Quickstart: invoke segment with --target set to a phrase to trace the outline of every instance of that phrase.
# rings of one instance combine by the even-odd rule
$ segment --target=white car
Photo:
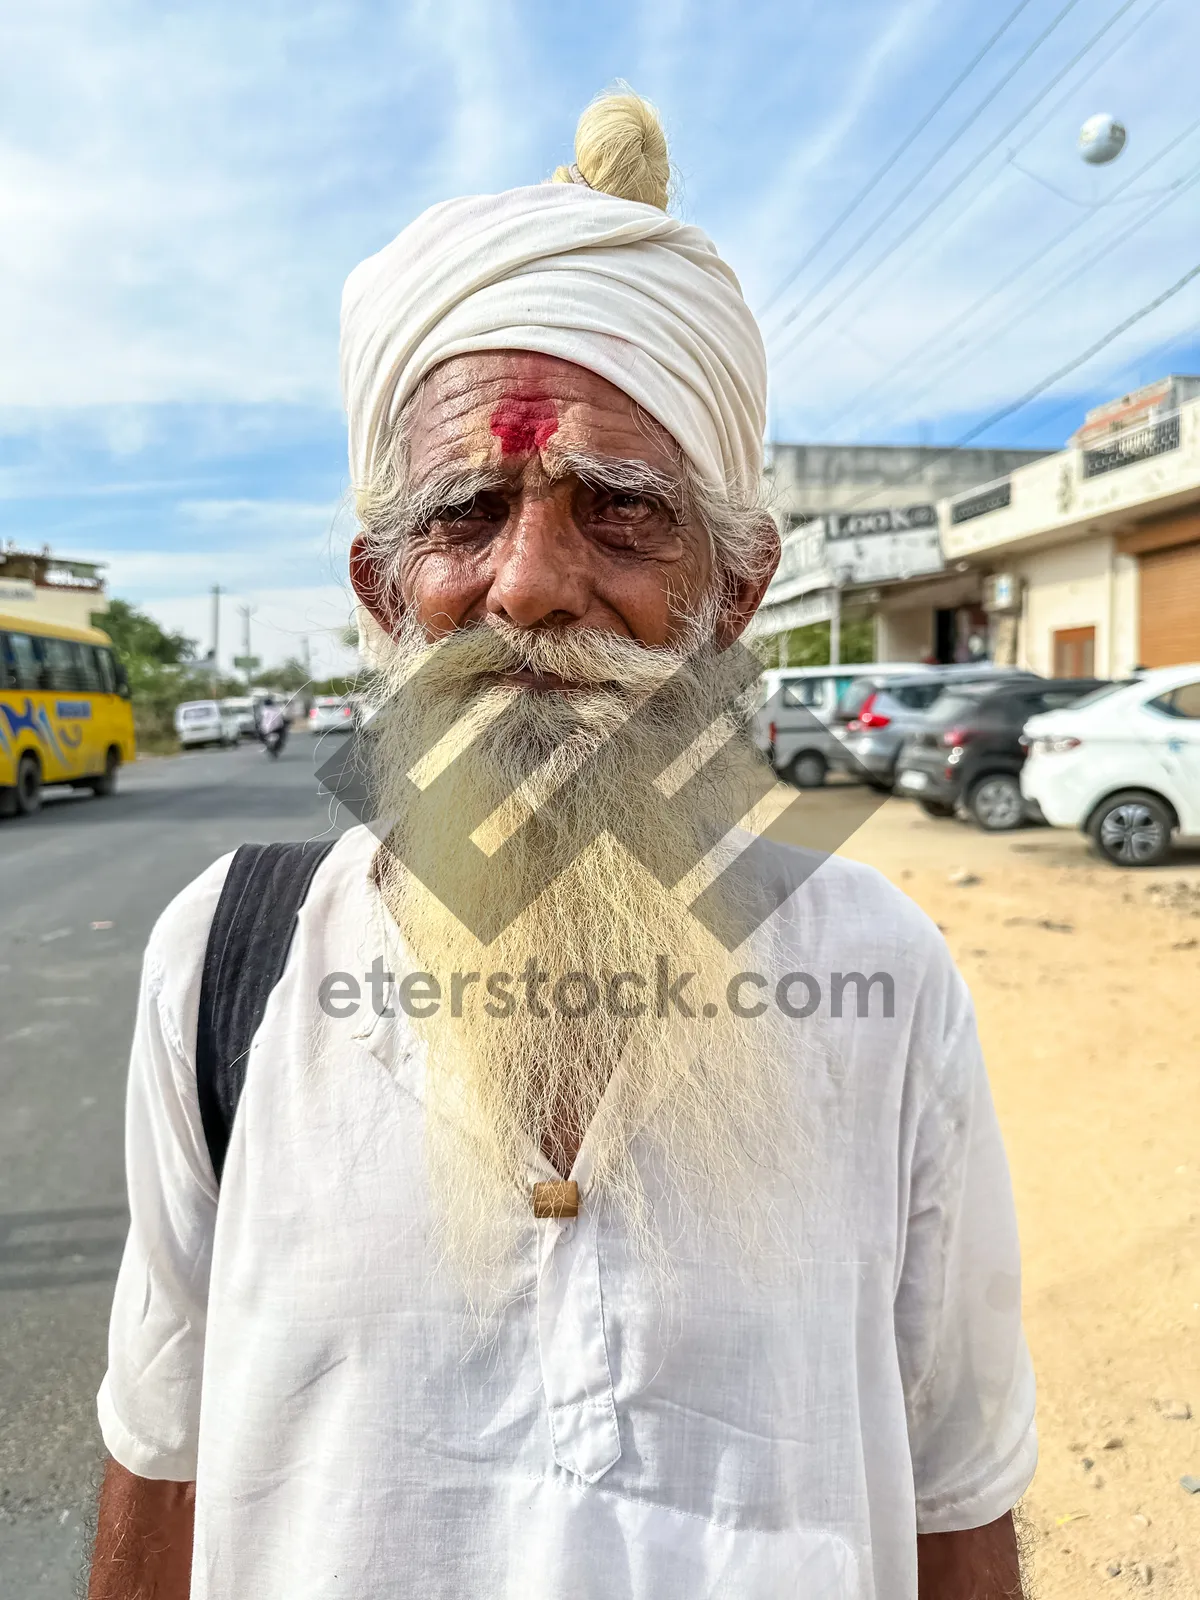
[[[355,726],[355,708],[352,701],[343,697],[324,696],[316,698],[309,714],[309,730],[315,734],[333,731],[352,732]]]
[[[213,744],[228,748],[237,743],[239,736],[239,723],[237,713],[212,700],[181,703],[175,710],[174,723],[180,745],[185,748]]]
[[[256,703],[252,697],[227,697],[220,702],[222,708],[236,715],[240,736],[253,739],[257,731],[255,711]]]
[[[1135,680],[1101,688],[1069,707],[1035,716],[1025,724],[1024,739],[1029,753],[1021,774],[1021,790],[1051,825],[1085,830],[1103,856],[1118,866],[1152,866],[1167,858],[1173,835],[1200,837],[1200,662],[1146,672]]]

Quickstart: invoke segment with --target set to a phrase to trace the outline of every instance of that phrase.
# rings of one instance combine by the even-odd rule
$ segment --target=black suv
[[[979,826],[992,832],[1018,828],[1032,813],[1020,790],[1019,772],[1026,753],[1019,740],[1026,720],[1039,712],[1060,709],[1104,684],[1102,679],[1065,679],[973,684],[947,688],[924,718],[924,726],[907,738],[897,760],[895,792],[917,798],[927,815],[948,819],[962,803]]]

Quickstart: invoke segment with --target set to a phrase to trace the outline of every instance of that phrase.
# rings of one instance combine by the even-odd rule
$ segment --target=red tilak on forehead
[[[553,401],[543,398],[506,398],[498,404],[490,419],[490,432],[500,440],[503,455],[525,454],[535,450],[541,450],[560,425]]]

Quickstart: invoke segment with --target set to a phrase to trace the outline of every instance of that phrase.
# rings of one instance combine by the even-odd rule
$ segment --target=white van
[[[257,731],[257,726],[255,713],[256,701],[250,697],[236,697],[227,697],[220,702],[222,710],[233,713],[237,720],[240,735],[245,738],[255,738]]]
[[[226,749],[237,743],[239,738],[239,720],[237,712],[223,706],[214,700],[181,703],[175,710],[174,723],[180,745],[185,749],[214,744]]]
[[[822,785],[830,768],[837,768],[842,746],[829,730],[843,692],[864,673],[886,676],[937,670],[910,663],[856,663],[844,665],[769,669],[762,674],[759,707],[752,725],[752,738],[779,774],[803,789]]]

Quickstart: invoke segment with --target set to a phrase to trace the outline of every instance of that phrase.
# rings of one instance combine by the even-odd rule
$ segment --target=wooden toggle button
[[[579,1210],[579,1188],[575,1180],[554,1180],[534,1183],[532,1192],[534,1217],[540,1219],[564,1219],[577,1217]]]

